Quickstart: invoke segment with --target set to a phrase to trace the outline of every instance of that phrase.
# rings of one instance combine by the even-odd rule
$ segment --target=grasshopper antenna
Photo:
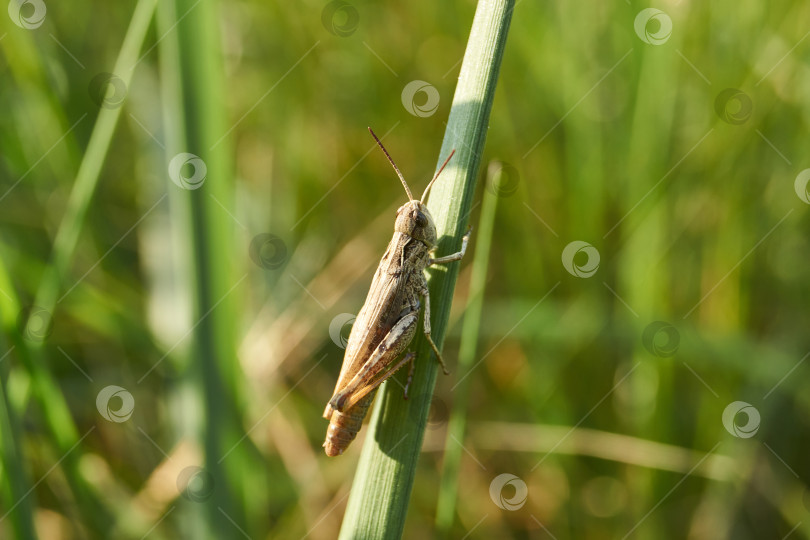
[[[456,149],[453,149],[431,181],[430,181],[423,194],[420,202],[424,204],[426,198],[432,186],[454,154]]]
[[[369,131],[393,167],[402,183],[409,199],[409,201],[414,199],[409,188],[402,174],[379,139],[373,131],[371,127],[367,127]]]

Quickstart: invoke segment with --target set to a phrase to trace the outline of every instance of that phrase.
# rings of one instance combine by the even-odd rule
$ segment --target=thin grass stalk
[[[204,507],[208,525],[203,534],[215,538],[233,537],[235,525],[244,530],[245,524],[240,451],[247,442],[242,443],[237,403],[237,379],[240,371],[236,353],[236,322],[238,318],[235,300],[247,275],[237,275],[234,261],[240,260],[234,249],[234,220],[222,207],[231,209],[234,198],[234,180],[230,155],[231,147],[223,105],[226,95],[222,86],[225,79],[219,28],[219,3],[214,1],[175,0],[178,61],[171,64],[179,68],[180,110],[182,125],[176,132],[184,137],[179,151],[196,155],[205,163],[207,174],[203,185],[196,189],[182,190],[180,196],[187,206],[184,242],[191,247],[190,271],[194,306],[192,310],[193,342],[190,372],[185,374],[199,391],[196,395],[205,422],[199,428],[205,455],[205,467],[213,482],[213,490]],[[181,188],[170,182],[168,188],[176,191]]]
[[[16,346],[12,341],[0,338],[2,345],[0,352],[0,415],[0,469],[0,476],[3,480],[3,495],[5,503],[0,511],[0,527],[2,527],[2,516],[6,514],[16,538],[25,539],[36,538],[33,522],[32,509],[34,505],[34,498],[29,494],[32,484],[23,460],[20,445],[23,438],[23,431],[17,410],[9,401],[5,390],[9,379],[11,354]],[[20,307],[6,267],[0,258],[0,289],[6,293],[0,296],[0,320],[4,333],[14,338],[16,327],[16,319],[15,314],[19,312]]]
[[[29,479],[20,465],[23,461],[22,455],[20,451],[19,441],[22,429],[17,418],[13,417],[13,409],[9,406],[4,389],[7,379],[8,370],[0,367],[4,373],[0,374],[0,477],[4,478],[2,493],[5,501],[4,508],[14,533],[14,538],[25,539],[36,539],[33,522],[32,509],[32,499],[25,496],[31,485]]]
[[[77,506],[88,528],[103,535],[114,524],[110,514],[78,469],[80,450],[76,446],[80,439],[79,433],[60,388],[48,369],[42,341],[20,342],[16,352],[31,380],[33,397],[41,410],[68,483],[78,502]],[[120,107],[100,109],[68,200],[68,204],[55,237],[50,263],[45,272],[36,293],[34,304],[52,315],[69,270],[90,203],[97,187],[99,177],[120,113]],[[154,11],[156,0],[138,0],[114,68],[116,74],[128,87]]]
[[[122,106],[100,109],[71,191],[65,213],[56,234],[50,263],[36,294],[36,305],[50,311],[54,308],[71,264],[90,203],[95,193],[99,178],[122,108]],[[114,75],[121,79],[125,86],[129,87],[140,52],[155,9],[156,0],[140,0],[135,8],[120,51],[114,66]]]
[[[457,373],[466,374],[473,366],[477,349],[485,286],[497,205],[498,196],[485,189],[475,242],[475,249],[466,310],[465,309],[459,351]],[[458,487],[458,474],[462,451],[462,446],[456,442],[464,440],[468,399],[472,377],[463,377],[454,389],[452,407],[449,419],[436,516],[436,525],[439,533],[443,536],[448,536],[454,520]],[[491,162],[488,171],[488,182],[495,186],[496,176],[501,170],[497,162]]]
[[[433,189],[428,205],[435,222],[439,239],[437,253],[441,255],[456,252],[466,231],[498,75],[514,4],[513,0],[481,0],[478,4],[460,73],[437,166],[456,148],[456,155]],[[403,532],[406,515],[430,405],[430,398],[403,400],[402,389],[396,385],[386,385],[377,399],[340,532],[340,539],[361,538],[367,539],[400,538]],[[428,278],[432,316],[432,335],[439,347],[443,343],[459,264],[452,264],[445,268],[430,269]],[[437,364],[424,337],[419,336],[413,341],[418,355],[411,396],[430,396],[435,385]]]

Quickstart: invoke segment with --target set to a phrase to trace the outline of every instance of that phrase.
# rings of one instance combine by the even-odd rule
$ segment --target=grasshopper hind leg
[[[345,411],[391,376],[404,364],[408,357],[395,363],[396,358],[405,350],[410,343],[416,330],[417,316],[418,311],[409,311],[393,326],[355,376],[339,391],[333,395],[329,404],[335,411]]]

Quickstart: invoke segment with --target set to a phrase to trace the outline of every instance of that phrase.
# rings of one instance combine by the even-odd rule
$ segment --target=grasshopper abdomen
[[[333,457],[341,454],[355,438],[361,427],[364,418],[373,400],[376,389],[362,399],[353,407],[342,413],[338,411],[333,411],[327,431],[324,447],[327,456]]]

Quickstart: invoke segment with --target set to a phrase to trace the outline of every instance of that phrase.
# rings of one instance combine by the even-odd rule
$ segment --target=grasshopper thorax
[[[407,203],[398,209],[395,225],[395,231],[409,236],[420,241],[430,248],[436,245],[436,231],[432,216],[425,205],[418,200],[412,200]]]

